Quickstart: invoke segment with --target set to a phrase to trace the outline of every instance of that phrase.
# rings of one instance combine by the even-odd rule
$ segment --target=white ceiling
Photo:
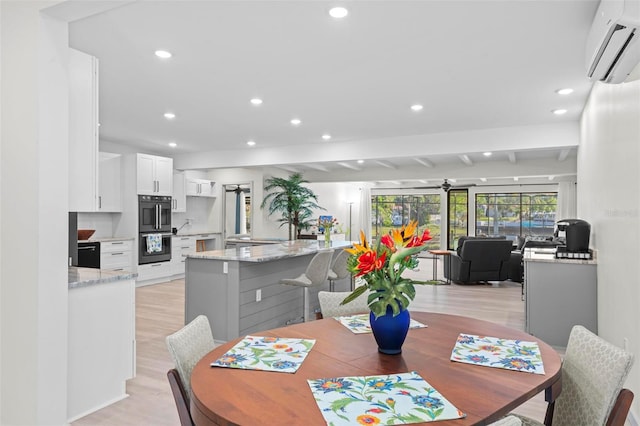
[[[100,58],[100,139],[133,146],[141,151],[173,156],[184,167],[279,165],[311,174],[356,173],[369,166],[398,175],[400,170],[418,166],[435,178],[456,177],[447,172],[454,166],[468,169],[490,161],[488,168],[511,164],[561,163],[557,170],[575,173],[576,140],[509,138],[507,144],[496,144],[494,155],[488,159],[479,154],[492,147],[483,136],[486,129],[575,128],[591,87],[584,68],[585,42],[598,2],[583,0],[521,1],[308,1],[234,1],[136,1],[70,24],[70,45]],[[338,3],[349,8],[349,15],[340,21],[330,17],[327,10]],[[156,49],[170,50],[174,56],[166,61],[153,56]],[[487,174],[482,169],[456,174],[476,179]],[[566,87],[574,88],[572,95],[560,96],[553,91]],[[259,108],[248,102],[255,96],[265,101]],[[550,112],[558,107],[569,111],[561,117]],[[415,102],[425,106],[417,113],[409,109]],[[303,123],[295,128],[288,122],[296,116]],[[171,122],[162,116],[169,110],[177,116]],[[391,147],[395,155],[379,150],[379,146]],[[333,135],[330,141],[321,140],[323,132]],[[356,155],[368,161],[363,165],[356,164]],[[297,160],[281,153],[300,153]],[[252,149],[245,144],[250,139],[258,144]]]

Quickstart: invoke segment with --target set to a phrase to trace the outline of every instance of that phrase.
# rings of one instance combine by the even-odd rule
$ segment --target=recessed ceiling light
[[[348,15],[348,11],[346,8],[342,7],[334,7],[329,10],[329,12],[330,16],[334,18],[343,18],[347,16]]]
[[[170,112],[168,112],[164,114],[164,117],[167,119],[173,119],[175,118],[175,114]]]
[[[517,182],[518,180],[519,182],[519,177],[515,176],[514,175],[513,180]]]
[[[413,111],[421,111],[423,109],[423,105],[417,104],[415,104],[410,107]]]
[[[364,162],[364,160],[360,159],[361,160],[357,160],[358,165],[359,164],[363,164]]]
[[[296,118],[295,118],[290,121],[290,122],[292,125],[297,126],[301,124],[301,120]]]
[[[250,141],[247,141],[247,145],[251,147],[256,145],[256,142],[252,140],[248,140]]]
[[[178,145],[174,142],[170,142],[168,145],[173,148],[174,148]]]
[[[492,152],[485,152],[482,154],[486,157],[488,157],[492,155]]]
[[[156,50],[155,53],[156,56],[163,59],[167,59],[172,57],[172,55],[170,52],[163,50]]]
[[[251,104],[256,105],[261,105],[263,103],[262,99],[256,98],[254,98],[250,100]]]
[[[566,95],[571,94],[574,90],[570,88],[562,88],[564,89],[560,89],[556,90],[556,93],[562,95]]]
[[[331,135],[329,134],[323,134],[322,137],[323,140],[329,140],[331,139]]]
[[[562,115],[568,112],[567,111],[566,109],[556,109],[552,111],[554,114],[558,115]]]
[[[480,178],[481,182],[487,182],[487,178]]]

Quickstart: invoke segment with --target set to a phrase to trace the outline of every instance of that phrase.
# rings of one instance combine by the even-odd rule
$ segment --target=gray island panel
[[[278,282],[283,278],[292,278],[304,273],[312,257],[320,250],[335,249],[336,254],[345,247],[351,246],[351,242],[335,242],[327,248],[323,242],[304,240],[298,240],[276,244],[192,253],[186,256],[185,323],[194,319],[197,315],[205,314],[209,319],[215,341],[228,341],[240,336],[286,325],[301,320],[303,315],[303,290],[299,287],[283,285]],[[310,308],[312,312],[318,309],[317,294],[318,290],[328,290],[328,280],[324,285],[310,290]],[[348,278],[337,282],[336,290],[348,290],[351,286]]]

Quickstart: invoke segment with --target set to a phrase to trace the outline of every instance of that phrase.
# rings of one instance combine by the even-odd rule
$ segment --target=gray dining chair
[[[367,302],[368,294],[364,293],[354,300],[342,306],[341,303],[351,292],[334,292],[320,291],[318,294],[318,298],[322,315],[325,318],[341,316],[345,316],[370,312]]]
[[[562,366],[562,390],[555,402],[548,405],[544,424],[558,426],[593,425],[622,426],[625,422],[634,394],[628,389],[622,388],[633,363],[633,354],[611,344],[582,326],[577,325],[572,328]],[[518,416],[525,426],[543,424],[532,419],[522,416]]]
[[[333,262],[329,271],[328,280],[329,278],[329,291],[333,292],[335,289],[335,282],[342,279],[350,276],[351,274],[347,268],[347,264],[350,253],[343,249],[336,257]]]
[[[303,288],[303,318],[306,323],[309,319],[309,288],[323,285],[327,280],[334,250],[324,250],[316,253],[309,263],[305,272],[296,278],[281,279],[279,283],[287,285],[298,286]]]
[[[167,375],[169,380],[181,423],[181,426],[193,425],[193,421],[189,410],[191,394],[190,380],[192,371],[196,364],[209,352],[215,347],[209,321],[206,316],[200,315],[178,331],[166,337],[166,344],[176,367],[168,371]]]

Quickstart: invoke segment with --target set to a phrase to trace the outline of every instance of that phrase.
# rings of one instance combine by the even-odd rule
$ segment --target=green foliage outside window
[[[388,233],[390,229],[399,228],[413,220],[418,221],[418,234],[421,234],[425,229],[429,229],[432,239],[428,241],[427,246],[430,249],[436,249],[440,247],[440,195],[436,194],[424,194],[422,195],[382,195],[372,196],[372,210],[371,214],[372,226],[372,239],[375,241],[379,240],[379,237]]]

